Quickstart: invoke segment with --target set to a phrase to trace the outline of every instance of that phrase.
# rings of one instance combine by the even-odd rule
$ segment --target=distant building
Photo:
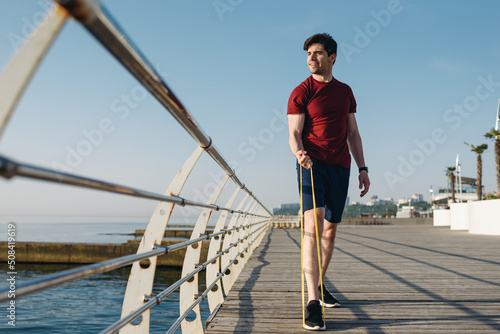
[[[462,180],[461,185],[458,181],[454,187],[455,195],[455,202],[465,202],[470,201],[477,200],[477,181],[475,178],[463,177],[460,179]],[[449,206],[452,202],[451,186],[448,183],[448,187],[439,189],[437,192],[431,192],[430,198],[433,209],[443,209]],[[484,185],[483,187],[483,194],[484,192]]]
[[[365,204],[368,206],[373,206],[377,204],[374,204],[378,201],[378,197],[377,195],[373,195],[370,200],[370,201]]]
[[[288,203],[284,204],[281,204],[281,209],[298,209],[296,210],[300,209],[300,204],[298,203]]]
[[[386,202],[386,204],[395,204],[395,203],[392,197],[389,197],[382,200]]]
[[[412,200],[412,202],[423,202],[423,195],[419,194],[413,194],[411,198]]]
[[[374,206],[383,205],[394,204],[393,198],[379,199],[377,195],[373,195],[368,203],[365,204],[368,206]]]
[[[405,206],[399,209],[396,214],[396,218],[410,218],[413,216],[412,213],[414,210],[414,208],[413,207]]]
[[[398,205],[402,204],[406,204],[408,203],[408,199],[406,198],[399,198],[397,203]]]
[[[299,213],[300,209],[300,203],[287,203],[285,204],[281,204],[281,207],[279,208],[274,208],[273,210],[273,214],[276,215],[281,215],[292,214],[294,215]]]

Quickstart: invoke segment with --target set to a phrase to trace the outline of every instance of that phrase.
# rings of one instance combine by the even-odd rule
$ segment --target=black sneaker
[[[304,328],[308,330],[313,330],[317,331],[326,329],[326,326],[323,320],[322,308],[318,300],[311,300],[308,304],[305,310],[305,324]]]
[[[324,306],[328,308],[340,307],[341,306],[338,300],[334,297],[331,294],[326,288],[324,284],[323,286],[323,290]],[[321,293],[321,286],[319,286],[318,288],[320,295]],[[322,303],[321,296],[320,297],[319,302]]]

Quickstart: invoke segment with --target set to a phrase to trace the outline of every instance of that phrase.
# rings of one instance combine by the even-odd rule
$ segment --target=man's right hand
[[[308,169],[312,167],[313,163],[309,156],[308,156],[306,151],[300,150],[298,151],[297,151],[295,155],[298,161],[299,165],[300,165],[305,168]]]

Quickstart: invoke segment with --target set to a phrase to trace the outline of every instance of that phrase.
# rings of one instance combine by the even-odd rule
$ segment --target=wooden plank
[[[336,249],[325,282],[330,291],[342,302],[342,308],[326,309],[327,331],[342,331],[354,333],[500,333],[500,236],[472,235],[463,231],[452,231],[447,228],[428,226],[345,226],[341,225],[337,234]],[[272,229],[265,237],[241,273],[216,316],[207,327],[206,333],[303,333],[300,274],[300,230]]]

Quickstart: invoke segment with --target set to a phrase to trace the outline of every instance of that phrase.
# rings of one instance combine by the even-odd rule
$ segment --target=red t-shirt
[[[328,83],[320,82],[314,79],[311,75],[292,91],[288,103],[288,107],[287,114],[296,114],[305,113],[305,121],[302,136],[304,148],[313,161],[326,163],[332,165],[340,165],[350,169],[351,159],[347,143],[347,114],[356,112],[356,102],[350,87],[334,78]]]

